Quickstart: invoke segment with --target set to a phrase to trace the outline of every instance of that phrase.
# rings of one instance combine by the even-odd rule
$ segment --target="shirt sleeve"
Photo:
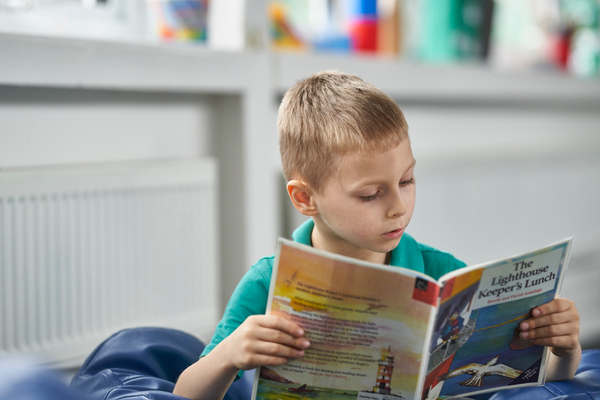
[[[225,311],[223,317],[217,326],[210,343],[205,348],[202,355],[206,355],[224,339],[228,336],[251,315],[264,314],[266,310],[266,306],[268,295],[268,288],[264,276],[258,268],[252,267],[244,276],[234,291],[229,301]]]
[[[223,316],[216,328],[210,343],[203,350],[201,357],[206,355],[211,351],[223,340],[227,337],[251,315],[265,314],[269,288],[269,281],[266,277],[264,272],[254,265],[244,276],[234,291],[229,301]],[[243,375],[243,371],[240,371],[236,380]]]

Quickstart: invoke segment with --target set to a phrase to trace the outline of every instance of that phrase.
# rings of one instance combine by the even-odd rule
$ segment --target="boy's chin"
[[[397,239],[388,242],[381,246],[377,246],[380,247],[376,250],[376,252],[385,254],[395,249],[399,244],[401,238],[397,238]]]

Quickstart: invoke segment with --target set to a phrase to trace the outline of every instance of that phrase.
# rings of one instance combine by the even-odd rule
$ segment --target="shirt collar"
[[[293,232],[292,237],[293,240],[299,243],[307,245],[312,246],[311,236],[314,226],[314,222],[311,217],[303,223]]]

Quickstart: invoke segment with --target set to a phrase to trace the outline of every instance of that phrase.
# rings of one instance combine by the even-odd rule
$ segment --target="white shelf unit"
[[[260,55],[248,53],[218,52],[210,51],[202,47],[157,45],[20,35],[0,34],[2,46],[2,83],[14,85],[74,87],[143,91],[162,91],[188,93],[198,92],[209,93],[238,93],[247,90],[254,72],[253,64],[260,59]],[[244,64],[250,66],[246,70],[239,67]]]
[[[0,168],[37,164],[27,153],[26,144],[13,145],[11,129],[15,127],[1,120],[15,96],[19,105],[53,104],[53,98],[74,90],[95,105],[130,95],[136,101],[146,97],[168,104],[178,98],[197,104],[203,116],[198,133],[208,145],[195,156],[215,156],[220,163],[222,299],[226,300],[246,269],[259,258],[273,252],[284,221],[296,218],[283,197],[276,139],[276,114],[279,98],[292,83],[319,70],[334,69],[357,74],[389,94],[401,105],[411,127],[411,139],[418,162],[419,202],[410,231],[421,241],[454,253],[469,263],[507,256],[575,233],[573,288],[565,287],[565,295],[582,301],[581,314],[592,312],[600,299],[583,297],[584,290],[575,290],[576,284],[598,283],[600,277],[593,265],[577,265],[577,260],[595,260],[600,234],[594,221],[600,221],[597,206],[600,199],[600,80],[583,80],[547,71],[500,72],[478,65],[427,66],[403,60],[337,55],[271,53],[267,51],[217,52],[190,46],[146,45],[1,34],[0,39]],[[582,321],[582,338],[591,342],[600,328],[600,323]],[[47,163],[69,163],[69,155],[58,154]],[[522,198],[512,197],[508,191],[516,186]],[[69,108],[59,111],[67,119]],[[150,157],[162,157],[156,150]]]

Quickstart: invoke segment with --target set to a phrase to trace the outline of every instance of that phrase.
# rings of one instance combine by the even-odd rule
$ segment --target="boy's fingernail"
[[[529,337],[529,332],[521,332],[521,337],[525,339]]]
[[[301,357],[304,355],[304,351],[302,350],[301,350],[297,352],[298,355],[296,356]]]
[[[539,316],[541,313],[541,311],[537,309],[534,309],[531,314],[535,317]]]
[[[521,326],[521,330],[527,330],[529,327],[528,323],[522,323]]]
[[[308,340],[304,340],[302,343],[302,347],[307,348],[310,346],[310,342]]]

